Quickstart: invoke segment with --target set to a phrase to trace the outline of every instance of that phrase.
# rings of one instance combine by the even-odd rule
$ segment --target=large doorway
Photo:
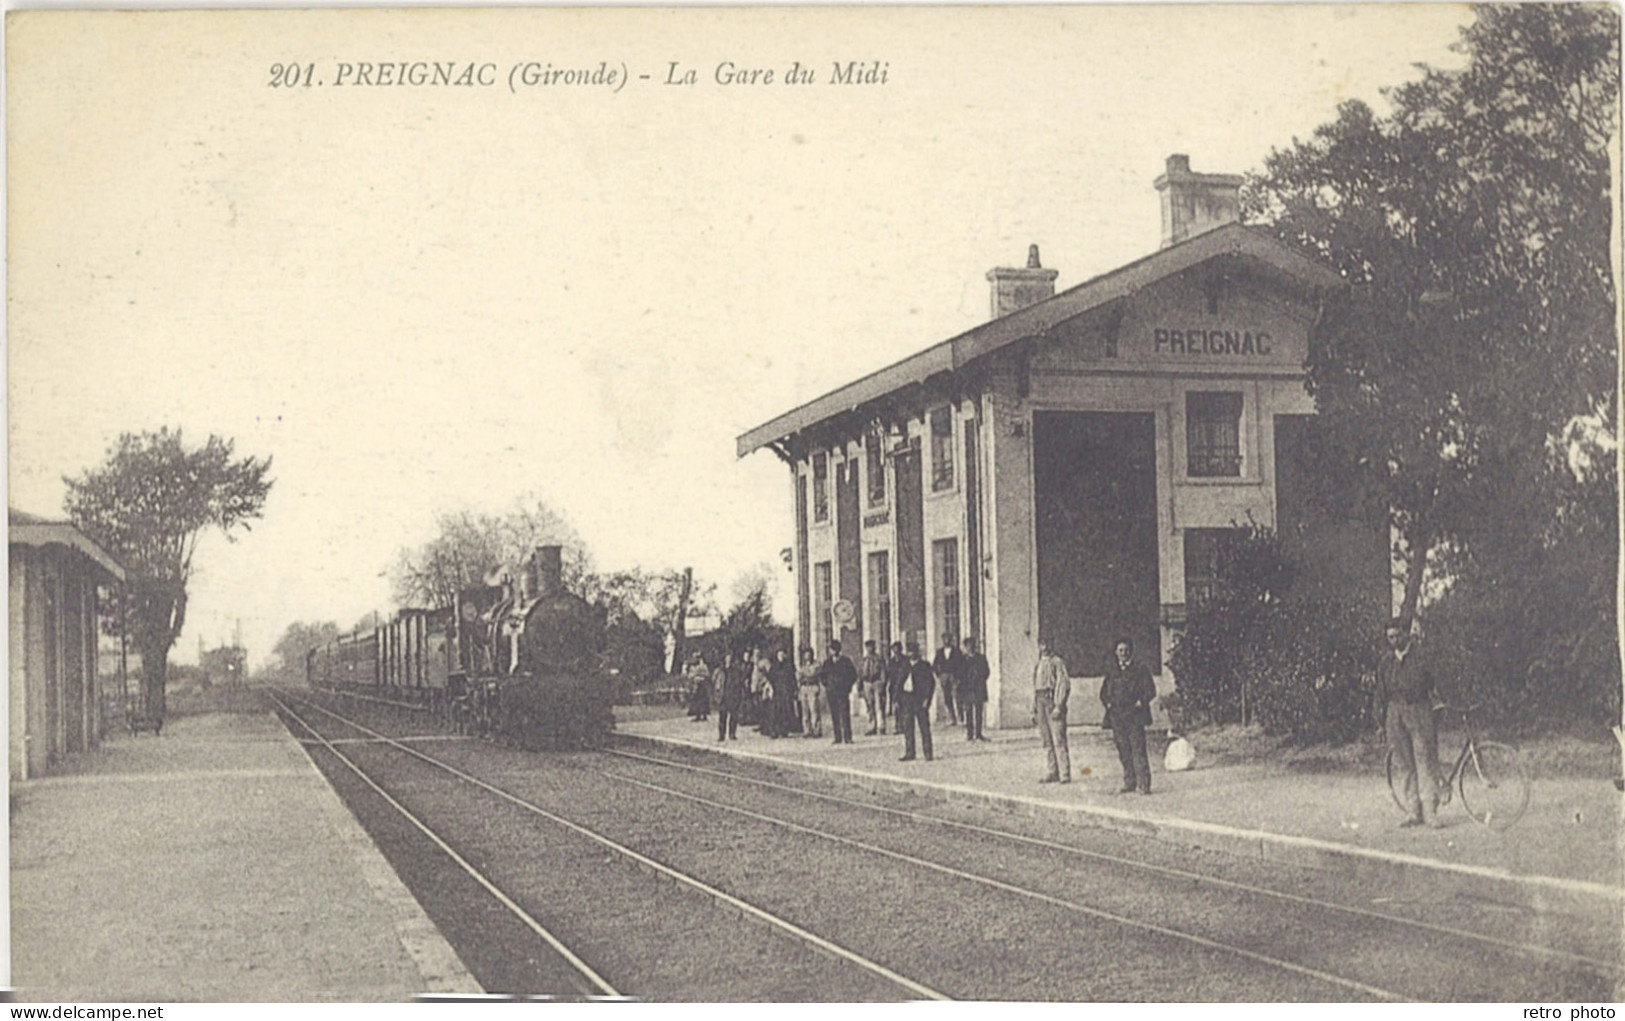
[[[917,448],[895,454],[893,459],[895,479],[896,531],[898,570],[897,602],[900,638],[905,642],[915,642],[923,654],[929,650],[926,640],[926,584],[923,521],[923,499],[921,457]]]
[[[839,598],[852,606],[853,614],[838,626],[837,635],[847,656],[857,656],[861,649],[861,630],[863,618],[861,542],[859,532],[859,483],[856,459],[840,462],[837,469],[836,512]]]
[[[1073,676],[1099,675],[1104,671],[1114,638],[1126,635],[1134,641],[1136,657],[1160,674],[1162,669],[1154,416],[1150,413],[1035,412],[1033,432],[1034,507],[1037,548],[1038,617],[1041,633],[1065,660]]]

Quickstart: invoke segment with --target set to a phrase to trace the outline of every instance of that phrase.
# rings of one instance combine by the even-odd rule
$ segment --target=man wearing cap
[[[876,650],[876,642],[872,639],[865,641],[865,653],[858,668],[861,696],[864,702],[868,725],[867,736],[886,733],[886,691],[883,660]]]
[[[887,657],[883,666],[885,695],[885,703],[892,717],[897,734],[902,732],[902,719],[899,699],[904,679],[910,670],[910,665],[901,642],[893,642],[887,651]]]
[[[957,706],[957,698],[962,662],[954,636],[950,633],[943,635],[942,646],[932,664],[937,686],[937,711],[938,723],[946,716],[948,724],[956,725],[960,722]]]
[[[1047,639],[1040,637],[1038,641],[1039,658],[1035,668],[1033,714],[1046,754],[1048,771],[1040,783],[1069,783],[1071,774],[1069,751],[1066,732],[1067,701],[1070,693],[1070,681],[1066,663],[1050,649]]]
[[[1438,794],[1437,731],[1432,709],[1434,681],[1427,663],[1414,644],[1409,627],[1403,619],[1396,617],[1389,622],[1385,632],[1389,651],[1382,655],[1377,670],[1378,684],[1386,699],[1385,726],[1387,741],[1404,776],[1403,791],[1409,806],[1409,815],[1399,826],[1406,827],[1425,825],[1434,829],[1442,826],[1436,816]]]
[[[920,744],[925,760],[932,761],[933,753],[930,720],[930,706],[935,687],[934,674],[931,665],[920,657],[918,644],[910,640],[907,647],[907,670],[898,673],[892,702],[897,706],[899,728],[905,738],[905,752],[900,761],[910,761],[916,758],[915,730],[917,725],[920,732]]]
[[[843,655],[841,641],[835,640],[830,643],[827,659],[821,671],[822,679],[826,692],[834,738],[833,744],[852,743],[850,694],[858,679],[857,671],[850,658]]]
[[[990,675],[990,665],[985,656],[980,653],[975,638],[968,637],[964,639],[958,700],[962,718],[965,724],[967,741],[986,741],[983,731],[986,701],[988,697],[987,682]]]

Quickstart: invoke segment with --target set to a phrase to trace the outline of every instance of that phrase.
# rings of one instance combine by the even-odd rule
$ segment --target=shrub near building
[[[1259,724],[1268,732],[1301,741],[1350,739],[1376,723],[1373,695],[1365,680],[1374,669],[1381,638],[1382,616],[1367,590],[1345,586],[1303,567],[1303,557],[1268,529],[1254,526],[1235,530],[1218,542],[1212,594],[1190,607],[1185,627],[1168,661],[1182,703],[1200,719]]]

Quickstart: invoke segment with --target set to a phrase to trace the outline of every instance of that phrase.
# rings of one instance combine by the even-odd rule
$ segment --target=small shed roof
[[[859,379],[750,430],[736,439],[739,458],[819,423],[942,372],[957,370],[974,360],[1137,291],[1147,285],[1214,258],[1229,255],[1251,259],[1312,287],[1334,288],[1343,286],[1343,279],[1329,267],[1256,230],[1233,223],[1205,232],[1077,285],[1050,298],[981,325]]]
[[[52,521],[8,507],[9,544],[36,547],[60,545],[79,551],[119,581],[125,580],[125,570],[112,556],[75,526],[66,521]]]

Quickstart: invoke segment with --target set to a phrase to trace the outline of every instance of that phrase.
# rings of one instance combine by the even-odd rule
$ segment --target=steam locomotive
[[[305,673],[310,686],[423,707],[447,719],[458,730],[503,740],[527,748],[592,746],[600,743],[612,727],[610,686],[601,666],[605,634],[605,612],[565,589],[562,580],[562,551],[560,546],[539,546],[516,574],[501,572],[484,585],[458,591],[452,606],[438,609],[406,609],[370,632],[358,632],[307,652]]]

